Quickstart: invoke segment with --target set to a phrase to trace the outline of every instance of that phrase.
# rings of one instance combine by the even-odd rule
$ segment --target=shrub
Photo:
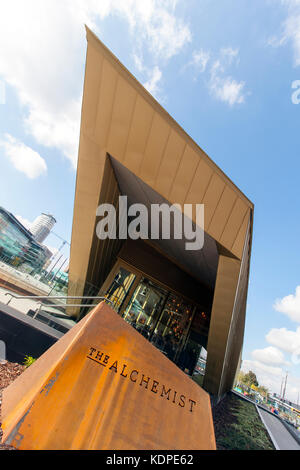
[[[32,363],[36,361],[36,359],[31,356],[26,355],[24,359],[24,363],[22,364],[24,364],[26,368],[30,366]]]

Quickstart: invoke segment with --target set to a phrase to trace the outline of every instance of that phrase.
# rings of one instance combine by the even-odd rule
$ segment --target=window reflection
[[[105,297],[113,302],[113,306],[117,312],[119,311],[134,281],[136,276],[134,274],[123,268],[120,268],[107,292],[106,291]]]
[[[166,290],[143,276],[122,315],[125,321],[131,325],[167,357],[174,362],[183,370],[190,375],[200,367],[200,352],[207,336],[209,324],[209,316],[198,307],[179,296]],[[121,267],[106,294],[114,303],[118,312],[132,285],[136,276]],[[200,374],[204,373],[202,358]]]
[[[167,292],[150,282],[148,279],[144,278],[140,283],[135,292],[123,316],[125,320],[129,323],[148,339],[150,339],[155,327],[163,305],[167,296]]]
[[[171,360],[175,361],[179,354],[184,342],[188,328],[192,319],[192,305],[185,301],[180,297],[166,291],[145,278],[143,278],[136,290],[123,315],[124,319],[136,329]]]
[[[183,344],[189,326],[192,319],[192,305],[188,303],[178,296],[170,293],[152,338],[152,343],[160,349],[170,359],[174,361],[177,359]]]

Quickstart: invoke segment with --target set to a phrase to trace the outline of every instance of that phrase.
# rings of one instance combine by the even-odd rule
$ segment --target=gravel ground
[[[0,363],[0,450],[16,450],[11,446],[6,446],[5,444],[1,444],[2,440],[1,419],[2,392],[2,390],[12,383],[24,370],[26,367],[17,363],[11,363],[7,361]]]

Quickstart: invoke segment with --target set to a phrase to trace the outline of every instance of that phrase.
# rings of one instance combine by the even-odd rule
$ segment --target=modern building
[[[30,228],[30,230],[34,237],[37,242],[42,243],[43,243],[46,238],[49,234],[56,222],[56,220],[52,215],[44,213],[43,213],[39,216],[38,216],[32,224]]]
[[[192,374],[203,348],[207,351],[207,356],[203,387],[217,399],[232,387],[243,343],[253,220],[253,204],[145,89],[91,31],[87,28],[87,55],[82,110],[79,153],[73,221],[69,275],[69,295],[104,295],[112,302],[116,311],[164,354],[186,372]],[[119,196],[127,196],[127,205],[142,204],[150,211],[154,204],[170,207],[174,204],[204,204],[204,246],[197,250],[186,250],[187,237],[166,239],[160,234],[156,239],[144,237],[139,239],[126,238],[126,227],[132,220],[132,213],[122,216]],[[116,225],[106,239],[99,239],[99,205],[111,203],[116,209]],[[195,230],[197,218],[195,212],[188,218]],[[86,308],[74,312],[79,320],[86,312]],[[153,222],[149,220],[148,232],[152,232]],[[175,228],[175,215],[171,220],[171,229]],[[112,237],[114,230],[118,236]]]
[[[0,260],[17,268],[22,266],[23,270],[33,273],[39,272],[41,270],[45,263],[52,255],[51,251],[46,247],[37,242],[30,231],[26,229],[18,219],[11,213],[6,210],[2,207],[0,207]]]

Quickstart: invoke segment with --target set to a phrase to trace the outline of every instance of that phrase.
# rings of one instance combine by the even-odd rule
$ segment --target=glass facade
[[[30,233],[8,212],[0,208],[0,260],[15,267],[21,267],[26,268],[27,266],[28,271],[38,272],[43,266],[47,258],[47,255],[42,246],[35,242]]]
[[[24,256],[24,254],[29,247],[29,239],[17,229],[17,227],[12,224],[8,216],[0,211],[0,252],[2,256],[6,256],[10,259],[16,263]]]
[[[181,353],[192,319],[193,309],[193,305],[187,302],[182,298],[172,293],[169,293],[167,299],[156,327],[152,339],[153,345],[155,345],[174,362],[178,362],[180,353]]]
[[[197,314],[197,327],[199,323],[207,324],[207,315],[192,303],[145,277],[141,278],[128,301],[127,298],[131,287],[137,276],[124,268],[119,268],[118,272],[106,293],[106,297],[114,302],[114,309],[121,314],[125,321],[133,327],[166,356],[187,373],[192,375],[199,361],[204,341],[201,335],[196,337],[192,327],[195,314]],[[202,328],[204,334],[207,328]],[[127,300],[122,310],[126,298]]]
[[[125,269],[121,267],[116,274],[112,283],[105,295],[105,297],[113,302],[113,306],[116,311],[119,312],[128,293],[134,281],[136,276]]]

